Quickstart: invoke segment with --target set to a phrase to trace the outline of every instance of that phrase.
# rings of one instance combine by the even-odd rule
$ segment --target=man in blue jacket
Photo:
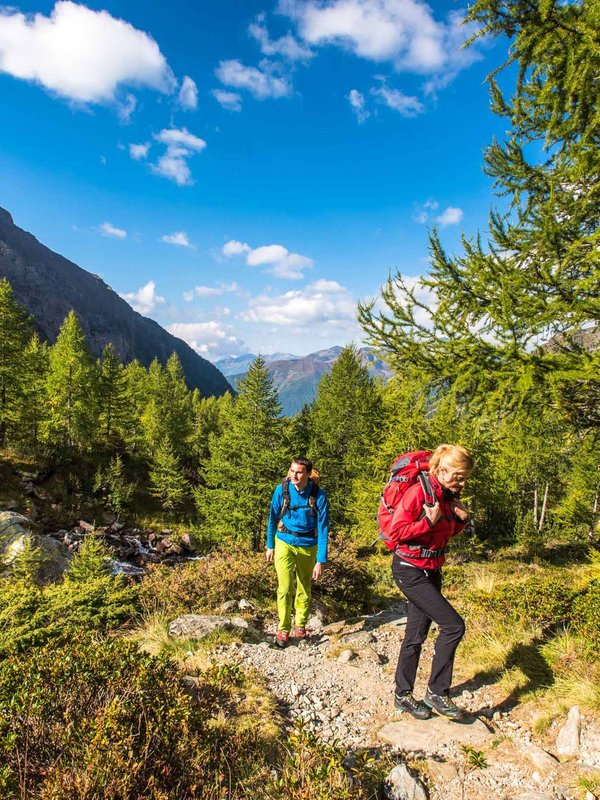
[[[318,485],[316,477],[310,477],[313,470],[311,461],[303,456],[293,459],[287,478],[275,490],[272,497],[267,534],[266,557],[268,562],[274,562],[278,580],[277,605],[279,624],[276,639],[278,646],[285,647],[290,639],[294,576],[296,579],[294,636],[299,639],[306,639],[306,624],[309,614],[312,580],[318,581],[327,559],[328,529],[329,521],[327,496]]]

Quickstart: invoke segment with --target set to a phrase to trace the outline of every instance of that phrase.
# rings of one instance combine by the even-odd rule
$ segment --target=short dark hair
[[[306,467],[309,476],[312,471],[313,465],[311,460],[304,456],[300,456],[292,459],[291,463],[295,463]]]

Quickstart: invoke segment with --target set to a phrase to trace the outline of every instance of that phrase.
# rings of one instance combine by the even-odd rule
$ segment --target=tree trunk
[[[538,531],[541,532],[544,524],[547,507],[548,496],[549,490],[549,482],[547,482],[545,486],[541,512],[540,517],[539,525],[538,527]]]

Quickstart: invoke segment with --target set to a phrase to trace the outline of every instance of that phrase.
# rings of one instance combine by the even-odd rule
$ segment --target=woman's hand
[[[425,505],[424,508],[425,515],[428,519],[432,526],[440,519],[441,515],[441,511],[440,507],[439,502],[436,501],[434,505]]]
[[[460,521],[465,522],[467,521],[469,514],[468,510],[464,504],[459,500],[455,500],[453,503],[453,509],[455,514]]]

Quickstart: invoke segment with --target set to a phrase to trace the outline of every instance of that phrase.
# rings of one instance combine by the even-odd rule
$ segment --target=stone
[[[436,785],[445,782],[449,782],[455,779],[460,775],[457,769],[452,763],[443,761],[429,760],[427,762],[427,768]]]
[[[238,608],[238,604],[236,600],[229,600],[222,604],[217,610],[222,614],[226,614],[231,612]]]
[[[581,714],[578,706],[573,706],[568,713],[566,723],[560,730],[557,736],[556,743],[556,752],[561,755],[570,756],[578,756],[580,748],[581,724]]]
[[[558,760],[548,752],[530,742],[525,742],[519,739],[515,739],[514,744],[520,751],[530,762],[534,768],[542,773],[546,773],[551,772],[557,768],[559,764]]]
[[[345,643],[360,644],[367,644],[372,642],[376,639],[370,631],[363,630],[342,634],[339,640]]]
[[[517,795],[512,795],[509,800],[553,800],[554,795],[550,795],[540,792],[527,792]]]
[[[427,794],[423,785],[417,778],[412,775],[405,764],[397,764],[388,775],[384,783],[384,797],[388,800],[427,800]]]
[[[318,616],[314,615],[315,616],[310,617],[307,623],[307,628],[315,633],[320,633],[323,629],[323,624],[321,620]]]
[[[29,542],[40,550],[40,561],[36,576],[37,582],[43,582],[56,580],[66,571],[69,561],[69,551],[63,544],[52,537],[38,534],[31,530],[31,520],[21,515],[11,511],[2,511],[0,515],[0,562],[9,568],[12,563],[19,555]]]
[[[87,532],[91,532],[94,531],[94,525],[83,520],[80,520],[78,524],[81,529]]]
[[[247,621],[240,617],[235,617],[230,620],[230,622],[233,627],[245,630],[249,630],[250,626]]]
[[[238,609],[241,611],[250,611],[254,610],[254,605],[246,599],[243,598],[238,601]]]
[[[187,614],[179,617],[171,622],[168,629],[169,635],[178,638],[201,639],[216,630],[229,630],[234,626],[231,619],[223,616],[209,615]]]
[[[470,724],[459,724],[440,717],[434,717],[425,721],[420,721],[405,717],[397,721],[388,723],[381,728],[377,734],[380,739],[396,748],[404,750],[420,751],[426,753],[439,753],[446,747],[453,744],[463,744],[471,746],[480,746],[489,742],[492,735],[484,723],[477,719]]]
[[[0,501],[0,507],[4,510],[9,510],[7,511],[13,510],[18,507],[18,501],[11,499],[8,499]]]
[[[322,632],[326,635],[346,634],[361,630],[363,630],[365,626],[365,617],[360,617],[358,618],[353,618],[332,623],[324,626]]]
[[[338,663],[346,664],[355,659],[357,655],[353,650],[349,649],[344,649],[340,654],[337,659]]]

